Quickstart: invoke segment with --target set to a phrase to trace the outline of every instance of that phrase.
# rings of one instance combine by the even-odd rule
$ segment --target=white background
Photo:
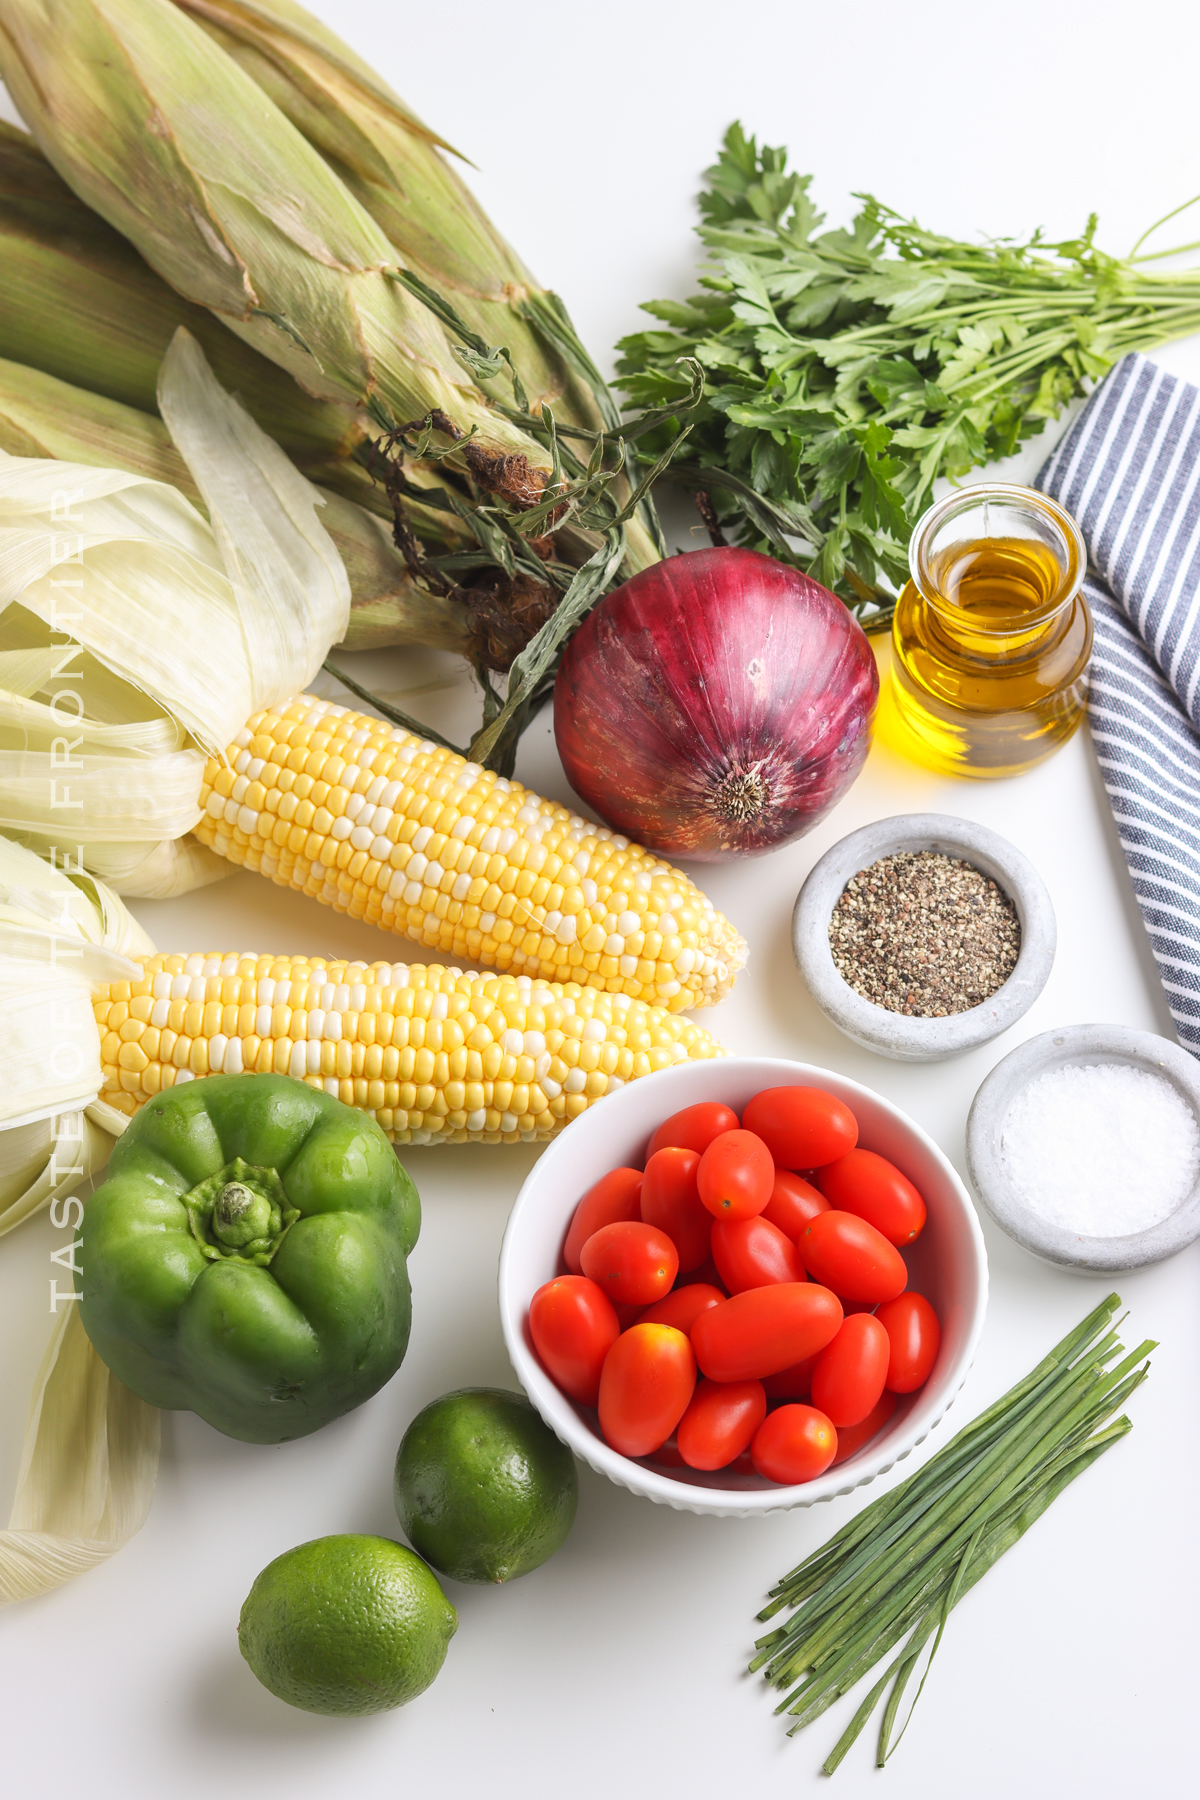
[[[257,1570],[290,1545],[332,1531],[396,1532],[390,1473],[398,1438],[421,1404],[458,1384],[513,1384],[495,1318],[495,1267],[504,1221],[535,1150],[466,1149],[407,1154],[424,1203],[410,1354],[384,1393],[314,1438],[272,1450],[231,1443],[188,1414],[166,1415],[158,1495],[147,1527],[118,1557],[64,1590],[0,1613],[5,1791],[23,1796],[311,1797],[354,1793],[516,1797],[789,1794],[820,1788],[819,1766],[851,1712],[847,1701],[790,1744],[746,1663],[763,1592],[869,1496],[760,1521],[702,1519],[653,1507],[581,1468],[579,1518],[563,1552],[535,1574],[498,1591],[447,1586],[461,1623],[437,1684],[407,1710],[364,1720],[329,1720],[290,1710],[259,1687],[236,1652],[236,1615]],[[463,0],[450,7],[326,1],[319,9],[480,172],[471,178],[487,209],[542,278],[560,289],[599,361],[649,297],[686,293],[694,260],[692,194],[730,119],[789,149],[836,223],[862,188],[950,233],[1070,235],[1097,208],[1103,245],[1123,253],[1149,222],[1200,188],[1195,132],[1196,34],[1186,7],[1017,0],[1000,10],[931,0],[816,8],[759,1],[509,8]],[[813,836],[755,864],[696,872],[750,940],[753,959],[734,996],[706,1020],[733,1050],[802,1057],[874,1085],[928,1128],[962,1169],[965,1113],[978,1083],[1007,1050],[1042,1029],[1081,1019],[1172,1031],[1085,733],[1048,765],[1018,781],[976,785],[939,780],[877,749],[849,798]],[[1133,1333],[1161,1338],[1151,1382],[1133,1398],[1134,1433],[1070,1490],[957,1610],[908,1737],[884,1775],[876,1775],[869,1729],[835,1778],[840,1795],[1165,1799],[1195,1794],[1197,1398],[1199,1245],[1168,1264],[1120,1281]],[[1059,957],[1042,999],[1008,1036],[954,1063],[906,1068],[855,1049],[815,1012],[792,965],[787,927],[796,890],[817,857],[845,831],[894,812],[933,809],[979,819],[1018,842],[1047,879],[1059,919]],[[244,873],[195,897],[135,908],[163,950],[263,949],[379,956],[380,937]],[[1107,1284],[1049,1271],[985,1221],[993,1294],[979,1359],[950,1420],[959,1425],[1019,1376],[1106,1291]],[[5,1241],[0,1257],[0,1517],[13,1490],[28,1389],[47,1334],[48,1254],[59,1238],[44,1215]],[[369,665],[370,677],[437,722],[467,730],[475,702],[442,659],[392,656]],[[518,773],[534,788],[569,800],[545,717],[527,737]],[[1170,367],[1200,377],[1195,343],[1164,353]]]

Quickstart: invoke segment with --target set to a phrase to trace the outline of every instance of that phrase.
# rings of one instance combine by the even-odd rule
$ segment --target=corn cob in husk
[[[476,549],[473,534],[456,514],[410,494],[393,497],[359,459],[367,447],[363,426],[354,409],[308,398],[282,369],[234,337],[211,314],[176,295],[122,237],[75,197],[26,134],[0,124],[0,354],[148,413],[155,410],[158,366],[180,324],[198,338],[215,373],[312,481],[392,523],[396,505],[419,542],[432,554]],[[441,595],[429,581],[410,584],[426,601],[416,600],[393,621],[389,605],[355,610],[353,646],[362,648],[417,641],[448,648],[442,624],[446,614],[475,614],[468,655],[502,671],[554,603],[552,589],[497,570],[463,577],[461,595]],[[367,573],[372,587],[380,574],[372,533],[359,529],[342,549],[356,591]],[[595,535],[569,527],[558,534],[556,552],[567,563],[586,560],[595,548]],[[434,465],[408,463],[408,484],[444,498],[448,486]],[[633,520],[627,530],[626,574],[648,560],[644,540]],[[407,620],[430,615],[436,628],[428,639],[415,638]],[[526,625],[522,610],[531,595],[541,608]],[[369,548],[368,569],[360,572],[353,561]]]
[[[715,1002],[727,993],[747,954],[744,941],[688,878],[639,846],[408,732],[308,694],[252,717],[224,757],[212,757],[205,771],[197,838],[222,857],[448,955],[523,975],[620,992],[674,1012]]]
[[[521,307],[544,291],[522,261],[498,233],[442,151],[451,148],[417,118],[380,78],[319,20],[289,0],[176,0],[240,65],[318,151],[384,232],[402,263],[448,299],[469,326],[489,342],[509,349],[534,411],[549,403],[559,421],[600,428],[602,420],[593,392],[540,335]],[[494,395],[507,401],[508,391],[500,384]]]
[[[292,0],[174,0],[214,37],[311,143],[384,232],[403,265],[448,301],[462,320],[486,342],[506,347],[535,414],[548,404],[559,424],[619,430],[619,411],[556,296],[548,293],[494,228],[443,152],[450,149],[332,30]],[[652,505],[648,500],[627,525],[626,576],[648,566],[665,553]],[[509,402],[508,382],[498,377],[480,383],[494,399]]]
[[[75,192],[127,237],[169,283],[284,368],[316,397],[370,408],[381,422],[414,420],[441,411],[468,437],[454,455],[482,486],[520,507],[538,501],[552,466],[550,453],[492,409],[453,356],[440,321],[395,278],[395,252],[377,225],[275,105],[201,29],[166,0],[0,0],[0,74],[47,157]]]
[[[191,303],[164,284],[128,241],[81,201],[60,178],[28,135],[0,120],[0,355],[148,413],[155,413],[159,367],[176,330],[182,325],[196,338],[222,387],[234,392],[263,429],[297,461],[338,462],[348,457],[367,434],[356,406],[311,398],[281,369],[227,331],[205,308]]]
[[[228,331],[211,313],[176,294],[150,267],[129,242],[77,198],[26,133],[0,120],[0,356],[148,414],[157,413],[157,386],[162,360],[180,326],[197,339],[216,378],[310,478],[390,521],[394,510],[382,487],[357,457],[374,430],[355,406],[312,398],[282,369]],[[457,519],[416,502],[406,509],[416,535],[442,548],[464,548],[471,538]],[[410,478],[421,485],[445,487],[432,467],[409,467]]]
[[[0,449],[16,457],[45,458],[116,469],[174,486],[203,513],[203,501],[188,469],[160,419],[102,396],[81,390],[42,372],[0,359]],[[389,645],[415,644],[471,654],[472,622],[465,608],[454,599],[435,595],[415,581],[392,544],[388,525],[338,494],[317,488],[323,504],[319,517],[344,565],[351,587],[351,608],[343,646],[354,651]]]

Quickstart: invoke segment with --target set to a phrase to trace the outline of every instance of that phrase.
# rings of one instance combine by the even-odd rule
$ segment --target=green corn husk
[[[490,344],[504,346],[535,414],[548,404],[558,424],[617,431],[621,415],[556,297],[546,291],[496,230],[442,151],[449,149],[335,33],[292,0],[174,0],[217,40],[322,156],[383,231],[404,266],[447,300],[467,326]],[[627,523],[624,574],[633,574],[665,553],[652,503],[647,501]],[[510,399],[504,378],[479,376],[482,389],[501,404]],[[597,548],[599,539],[591,536],[569,560],[580,561]]]
[[[310,399],[282,370],[228,333],[210,314],[175,295],[123,238],[76,198],[25,133],[0,123],[0,354],[149,414],[155,407],[158,366],[176,328],[182,323],[198,338],[227,389],[238,393],[257,422],[280,443],[310,480],[391,522],[394,508],[383,486],[352,453],[363,437],[353,409]],[[358,649],[414,641],[403,614],[397,619],[385,585],[380,609],[364,605],[386,570],[362,570],[345,544],[341,544],[355,593],[352,645]],[[434,554],[470,551],[475,539],[456,513],[406,497],[399,503],[417,538]],[[597,545],[595,535],[569,528],[559,533],[558,554],[568,563],[586,561]],[[487,666],[502,669],[524,635],[518,625],[516,634],[484,635]],[[436,465],[407,463],[409,480],[444,497],[448,486]],[[501,571],[494,571],[490,588],[499,590],[500,621],[519,612],[521,596]],[[443,628],[447,611],[433,594],[434,647],[447,647]],[[654,556],[643,548],[625,566],[629,574]]]
[[[114,468],[174,486],[204,513],[205,509],[191,474],[159,418],[64,383],[38,370],[0,359],[0,449],[17,457],[50,457],[71,463]],[[351,586],[351,614],[343,649],[360,650],[390,645],[416,644],[471,654],[472,622],[465,608],[454,600],[431,594],[414,580],[391,543],[386,524],[338,495],[321,489],[325,504],[320,519],[342,558]]]
[[[254,419],[296,460],[333,461],[349,455],[366,435],[356,407],[310,398],[283,370],[229,333],[211,314],[174,293],[150,268],[130,243],[80,200],[59,177],[28,134],[0,120],[0,355],[148,413],[155,412],[159,366],[178,326],[185,326],[202,346],[216,376],[228,390],[237,392]]]
[[[159,278],[132,246],[71,192],[26,133],[0,120],[0,355],[148,414],[156,411],[159,365],[180,325],[196,337],[221,384],[237,394],[256,421],[310,477],[390,520],[393,513],[384,491],[353,454],[369,437],[358,408],[309,397],[284,370],[232,335],[210,313],[182,298]],[[412,520],[418,535],[444,547],[461,547],[469,536],[443,513],[417,509]],[[445,486],[431,467],[417,473],[423,484]]]
[[[553,466],[551,453],[491,408],[452,353],[442,324],[395,276],[395,252],[379,227],[284,115],[203,30],[166,0],[0,0],[0,74],[42,149],[74,192],[132,242],[163,278],[289,372],[314,397],[366,407],[383,427],[441,411],[468,437],[453,457],[481,486],[517,506],[536,504]]]
[[[529,298],[544,292],[513,250],[496,231],[465,184],[439,152],[450,147],[418,119],[378,76],[321,22],[291,0],[176,0],[243,68],[321,154],[380,227],[407,267],[445,296],[466,322],[487,341],[507,347],[535,412],[544,401],[553,407],[556,419],[599,429],[603,422],[593,392],[551,348],[520,309]],[[494,384],[496,398],[508,400],[502,387]]]

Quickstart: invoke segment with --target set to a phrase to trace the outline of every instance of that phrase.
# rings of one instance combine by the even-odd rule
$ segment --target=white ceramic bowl
[[[624,1087],[579,1117],[542,1155],[521,1189],[506,1228],[498,1270],[501,1325],[511,1362],[529,1398],[555,1434],[592,1468],[637,1494],[682,1510],[746,1517],[811,1504],[868,1483],[910,1452],[940,1420],[960,1388],[974,1356],[987,1304],[987,1261],[982,1233],[967,1190],[938,1146],[899,1110],[867,1088],[825,1069],[781,1059],[734,1057],[678,1066]],[[931,1300],[942,1326],[938,1362],[922,1390],[902,1398],[888,1426],[854,1456],[811,1483],[780,1487],[755,1475],[657,1468],[651,1458],[630,1460],[608,1446],[599,1433],[595,1414],[575,1405],[554,1384],[535,1356],[527,1325],[528,1305],[535,1290],[559,1272],[561,1246],[578,1199],[606,1170],[621,1165],[641,1166],[648,1138],[662,1120],[686,1105],[720,1099],[739,1110],[763,1088],[794,1084],[824,1088],[848,1104],[858,1118],[861,1144],[891,1159],[919,1187],[929,1209],[926,1227],[907,1255],[913,1286]]]
[[[1000,835],[972,821],[946,815],[912,814],[884,819],[864,827],[836,843],[814,866],[800,891],[793,914],[793,947],[797,963],[816,1004],[839,1029],[861,1046],[898,1060],[922,1063],[957,1055],[989,1041],[1016,1023],[1040,994],[1050,974],[1056,947],[1056,922],[1050,897],[1040,876],[1023,854]],[[884,1009],[853,990],[834,964],[828,933],[831,915],[849,879],[879,860],[901,852],[928,850],[962,860],[997,882],[1016,908],[1021,931],[1019,958],[1010,976],[989,999],[963,1012],[943,1017],[911,1017]]]
[[[1192,1054],[1161,1036],[1117,1025],[1080,1024],[1045,1032],[1014,1049],[992,1070],[978,1089],[968,1118],[966,1140],[968,1168],[978,1197],[998,1224],[1025,1249],[1054,1266],[1086,1274],[1123,1272],[1154,1264],[1175,1255],[1200,1238],[1200,1178],[1165,1220],[1132,1234],[1106,1237],[1088,1235],[1049,1222],[1021,1195],[1009,1176],[1001,1149],[1007,1112],[1020,1091],[1035,1077],[1066,1067],[1120,1064],[1148,1072],[1168,1082],[1192,1112],[1200,1128],[1200,1064]]]

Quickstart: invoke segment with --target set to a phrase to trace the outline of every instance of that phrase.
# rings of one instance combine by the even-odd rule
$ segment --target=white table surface
[[[261,1566],[292,1544],[333,1531],[395,1532],[391,1467],[402,1430],[424,1402],[460,1384],[514,1384],[497,1327],[494,1270],[505,1219],[536,1149],[417,1150],[405,1155],[423,1198],[411,1348],[397,1378],[374,1400],[311,1439],[273,1449],[234,1444],[188,1414],[166,1415],[158,1493],[147,1527],[118,1557],[64,1589],[0,1613],[4,1791],[15,1796],[307,1798],[357,1793],[572,1797],[807,1793],[852,1708],[848,1701],[789,1743],[764,1688],[743,1674],[764,1590],[875,1492],[761,1521],[700,1519],[651,1506],[581,1467],[579,1517],[564,1550],[539,1572],[497,1592],[447,1584],[461,1624],[437,1684],[406,1710],[363,1720],[320,1719],[285,1707],[258,1686],[237,1653],[239,1604]],[[790,148],[835,221],[860,187],[948,232],[1068,235],[1098,208],[1102,243],[1119,250],[1195,188],[1196,31],[1171,0],[1126,7],[1013,0],[1000,12],[929,0],[817,10],[767,1],[504,10],[473,0],[442,8],[324,0],[318,9],[477,165],[476,191],[534,268],[561,291],[600,360],[646,297],[686,292],[693,255],[691,196],[730,118]],[[751,966],[709,1023],[733,1050],[802,1057],[867,1082],[910,1111],[963,1170],[964,1116],[979,1081],[1015,1043],[1061,1022],[1105,1020],[1172,1032],[1085,731],[1049,764],[1020,780],[978,785],[939,779],[877,748],[849,797],[812,836],[757,863],[695,872],[752,944]],[[1067,1493],[957,1610],[906,1741],[878,1779],[869,1727],[835,1778],[839,1794],[1169,1800],[1195,1792],[1197,1398],[1199,1244],[1170,1263],[1120,1280],[1134,1335],[1161,1338],[1151,1382],[1133,1398],[1134,1433]],[[788,919],[802,877],[831,842],[864,822],[911,809],[955,812],[991,825],[1023,847],[1047,880],[1060,921],[1058,961],[1039,1003],[1007,1036],[951,1064],[904,1067],[855,1048],[814,1011],[790,959]],[[163,950],[255,948],[379,956],[379,934],[243,873],[197,895],[134,908]],[[1109,1287],[1037,1264],[984,1219],[993,1289],[977,1363],[948,1423],[960,1425],[1028,1369]],[[12,1493],[29,1386],[47,1336],[48,1255],[61,1237],[43,1214],[0,1247],[0,1517]],[[468,728],[474,701],[444,658],[388,656],[359,666],[430,719]],[[530,786],[570,802],[545,715],[525,739],[518,773]],[[1200,377],[1196,341],[1163,353],[1170,368]]]

